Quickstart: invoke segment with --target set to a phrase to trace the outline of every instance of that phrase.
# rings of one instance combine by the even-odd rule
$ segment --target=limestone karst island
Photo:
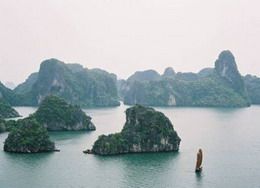
[[[99,136],[98,140],[94,144],[92,150],[89,152],[100,155],[110,155],[132,153],[157,152],[161,152],[178,151],[181,140],[177,133],[173,128],[173,126],[169,119],[162,113],[158,112],[151,108],[144,107],[139,105],[134,105],[136,106],[126,109],[126,121],[124,127],[120,133],[111,134],[107,136],[103,135]]]
[[[24,1],[0,0],[0,188],[260,188],[260,93],[260,1],[232,0],[202,0],[198,1],[190,0],[66,0]]]

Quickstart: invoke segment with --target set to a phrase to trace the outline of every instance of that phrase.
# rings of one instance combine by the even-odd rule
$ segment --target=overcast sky
[[[54,57],[68,63],[79,63],[89,68],[98,67],[117,74],[121,78],[125,78],[137,70],[155,69],[161,73],[165,67],[171,66],[177,71],[186,72],[190,71],[195,72],[205,67],[213,67],[214,62],[221,51],[227,49],[231,50],[235,56],[239,69],[242,74],[250,73],[260,76],[260,14],[259,10],[260,0],[153,0],[22,0],[0,0],[0,82],[12,81],[17,84],[25,80],[30,73],[38,71],[40,63],[45,59]]]

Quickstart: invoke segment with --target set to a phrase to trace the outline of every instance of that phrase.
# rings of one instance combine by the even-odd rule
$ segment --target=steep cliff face
[[[103,155],[109,155],[129,153],[154,152],[178,151],[181,140],[174,129],[172,124],[170,121],[163,113],[155,111],[154,109],[137,105],[126,110],[126,122],[123,129],[120,133],[112,134],[107,136],[103,135],[99,137],[97,141],[94,144],[92,151],[94,154]]]
[[[144,81],[136,79],[134,83],[130,83],[127,80],[124,86],[124,90],[120,90],[124,100],[124,103],[129,105],[138,104],[153,106],[189,106],[222,107],[243,107],[251,105],[243,79],[238,70],[234,57],[230,51],[223,51],[219,56],[215,63],[215,68],[208,68],[204,69],[198,73],[179,73],[174,74],[172,70],[168,69],[161,77],[154,80]]]
[[[176,98],[175,92],[171,83],[171,81],[167,80],[159,80],[161,81],[141,82],[136,82],[132,84],[129,88],[129,89],[125,94],[124,99],[124,103],[128,105],[139,104],[145,105],[148,106],[176,106]]]
[[[231,82],[236,82],[240,75],[238,71],[234,56],[233,55],[230,51],[226,50],[227,51],[223,51],[219,54],[218,58],[215,63],[215,69],[217,73]]]
[[[85,130],[89,131],[94,130],[96,129],[94,125],[91,121],[91,117],[87,116],[78,106],[74,106],[69,104],[65,102],[66,101],[55,96],[47,96],[42,102],[38,110],[32,115],[36,120],[50,131],[72,131]]]
[[[4,151],[8,152],[23,153],[32,153],[47,152],[54,151],[55,149],[55,144],[50,139],[47,130],[41,125],[36,121],[32,119],[24,119],[18,121],[18,125],[20,125],[13,129],[12,129],[4,143]]]
[[[226,50],[226,51],[221,52],[218,58],[215,63],[215,70],[218,75],[222,78],[224,78],[234,90],[242,95],[242,96],[247,97],[247,93],[243,79],[238,70],[237,65],[235,61],[235,59],[233,55],[230,51]]]
[[[105,106],[115,106],[119,105],[117,91],[116,80],[116,76],[105,71],[98,69],[91,69],[91,70],[83,68],[81,65],[75,64],[66,64],[56,59],[50,59],[45,61],[41,64],[39,72],[32,75],[26,81],[26,82],[18,86],[15,90],[16,93],[22,96],[23,100],[20,101],[20,105],[39,105],[44,98],[49,95],[55,95],[59,96],[63,98],[70,103],[75,104],[86,107]]]

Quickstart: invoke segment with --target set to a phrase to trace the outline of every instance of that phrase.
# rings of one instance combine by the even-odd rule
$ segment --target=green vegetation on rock
[[[82,107],[94,107],[115,106],[120,105],[119,98],[129,105],[139,104],[151,106],[190,106],[213,107],[244,107],[260,103],[260,78],[248,75],[244,77],[241,76],[238,70],[235,58],[230,51],[226,50],[219,54],[214,68],[205,68],[197,73],[185,72],[176,72],[170,67],[166,68],[162,75],[153,70],[142,71],[138,71],[131,76],[126,80],[117,80],[117,76],[100,69],[88,69],[78,64],[66,64],[56,59],[49,59],[42,62],[40,68],[39,72],[32,73],[25,82],[19,85],[13,90],[7,89],[0,81],[0,117],[16,117],[17,115],[14,110],[11,110],[11,106],[38,106],[47,96],[52,95],[58,96],[62,98],[70,104],[78,105]],[[2,110],[9,108],[9,110]]]
[[[250,75],[246,75],[244,78],[245,83],[248,93],[250,100],[252,104],[260,104],[260,78],[255,76]]]
[[[245,107],[250,105],[250,102],[245,84],[242,77],[239,72],[234,57],[230,51],[222,51],[215,63],[215,69],[209,68],[204,69],[197,74],[193,73],[175,73],[172,68],[167,68],[164,73],[160,78],[156,77],[156,79],[137,79],[140,78],[146,78],[147,71],[142,72],[143,76],[139,71],[138,77],[134,75],[129,78],[126,82],[121,81],[119,90],[120,94],[124,100],[124,103],[130,105],[139,104],[151,106],[190,106],[213,107]]]
[[[26,118],[28,119],[19,120],[18,119],[16,128],[11,129],[11,130],[4,144],[4,151],[8,152],[25,153],[29,153],[48,152],[53,151],[55,150],[55,146],[54,142],[50,141],[50,139],[46,128],[39,124],[35,119],[31,118]]]
[[[152,70],[148,70],[144,71],[138,71],[133,74],[133,75],[128,78],[128,82],[134,83],[133,82],[141,80],[144,81],[151,81],[160,80],[160,76],[156,71]]]
[[[83,107],[94,107],[113,106],[117,106],[120,104],[118,100],[117,89],[116,83],[117,81],[116,75],[107,72],[100,69],[84,69],[81,65],[75,64],[66,64],[56,59],[50,59],[42,62],[38,73],[33,73],[25,82],[21,84],[14,90],[17,96],[21,98],[19,101],[18,105],[35,106],[39,105],[45,97],[51,95],[55,95],[63,98],[69,103],[79,105]]]
[[[110,155],[130,153],[154,152],[179,151],[179,145],[181,140],[174,129],[172,124],[170,121],[163,113],[155,111],[153,108],[144,107],[139,105],[135,106],[127,109],[126,112],[126,122],[121,132],[115,134],[111,134],[107,136],[101,135],[94,144],[91,152],[95,154],[102,155]]]
[[[19,116],[18,112],[14,109],[13,109],[11,105],[16,105],[19,98],[18,96],[14,94],[14,92],[6,87],[0,82],[0,118],[10,118],[19,117]]]
[[[32,116],[33,117],[41,124],[45,127],[50,131],[75,130],[95,130],[95,127],[91,121],[91,117],[87,116],[80,108],[79,106],[71,105],[69,104],[64,100],[56,96],[48,96],[43,100],[38,109]]]
[[[0,118],[10,118],[19,117],[19,113],[14,109],[6,102],[2,99],[0,99]]]
[[[17,86],[14,90],[15,93],[17,94],[21,94],[30,93],[32,89],[34,83],[37,81],[38,77],[38,73],[32,73],[26,80],[25,82]]]
[[[91,118],[82,111],[79,106],[70,105],[64,100],[56,96],[47,96],[42,102],[40,106],[36,112],[27,118],[16,121],[12,120],[7,121],[0,118],[0,133],[3,132],[8,131],[10,132],[5,142],[4,147],[4,151],[10,152],[25,153],[33,153],[53,151],[55,150],[55,146],[53,142],[50,141],[49,136],[47,130],[51,131],[86,130],[95,130],[95,127],[91,121]]]
[[[6,131],[6,127],[5,120],[1,119],[0,120],[0,133],[1,133]]]
[[[20,99],[19,96],[18,96],[10,89],[6,87],[0,82],[0,99],[8,104],[13,106],[14,104],[15,106]]]
[[[17,127],[17,121],[13,120],[8,120],[0,119],[0,133],[4,132],[8,132]]]

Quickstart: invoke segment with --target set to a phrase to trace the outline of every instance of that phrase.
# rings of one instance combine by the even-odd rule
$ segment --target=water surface
[[[37,154],[11,154],[0,151],[0,187],[7,188],[83,188],[88,187],[99,188],[134,188],[138,187],[151,188],[166,188],[170,187],[187,188],[218,188],[222,187],[235,188],[260,188],[260,106],[253,106],[249,108],[233,109],[211,108],[157,108],[169,117],[182,140],[179,153],[173,153],[141,154],[133,154],[108,157],[102,157],[91,155],[86,155],[82,153],[83,150],[92,146],[98,135],[119,132],[122,128],[125,121],[125,116],[124,112],[127,107],[123,106],[111,108],[88,109],[84,111],[91,116],[97,128],[95,132],[67,132],[51,133],[51,138],[55,141],[56,145],[62,151],[57,153]],[[201,175],[195,175],[194,170],[197,150],[200,146],[204,152],[203,171]],[[35,108],[21,107],[16,107],[16,109],[21,115],[26,116],[35,111]],[[0,146],[2,149],[7,132],[0,135]]]

